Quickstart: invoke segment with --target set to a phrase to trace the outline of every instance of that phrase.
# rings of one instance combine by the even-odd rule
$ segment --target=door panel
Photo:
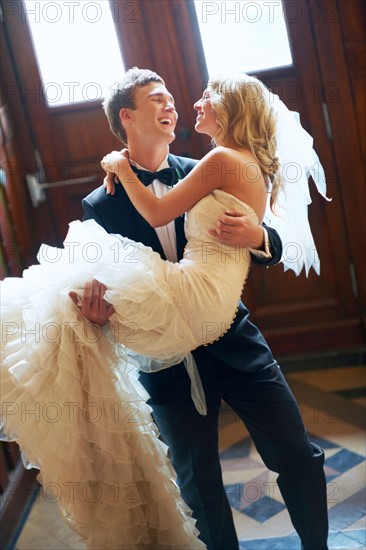
[[[313,202],[309,209],[310,221],[322,264],[320,278],[311,272],[307,280],[304,274],[297,278],[290,272],[284,274],[281,266],[266,270],[260,267],[253,267],[244,295],[245,302],[249,305],[253,318],[267,335],[274,350],[279,354],[322,349],[331,349],[338,346],[356,346],[365,341],[359,305],[349,268],[355,260],[350,251],[350,237],[348,232],[341,190],[347,182],[342,180],[339,173],[338,161],[334,154],[334,138],[328,136],[323,111],[327,102],[339,107],[340,92],[337,80],[324,78],[319,68],[319,58],[317,42],[314,38],[314,18],[323,18],[328,36],[322,28],[323,40],[329,40],[336,33],[340,18],[333,18],[338,8],[329,2],[322,14],[317,13],[315,5],[301,0],[296,2],[283,2],[294,62],[292,67],[255,73],[275,92],[279,94],[288,107],[300,113],[303,126],[314,136],[315,147],[325,168],[328,182],[328,193],[333,199],[331,203],[326,203],[316,192],[312,192]],[[191,3],[185,3],[193,25],[196,54],[191,60],[194,72],[199,65],[202,77],[202,88],[208,77],[204,65],[204,57],[201,40],[197,34],[198,26],[194,23],[196,15]],[[359,163],[354,161],[359,182],[363,181]],[[357,150],[356,135],[347,143],[349,147]],[[189,66],[183,54],[182,64],[189,75]],[[200,150],[200,156],[209,150],[209,143]],[[160,65],[160,70],[164,75],[164,66]],[[360,211],[357,220],[363,220]],[[363,248],[358,240],[359,252]],[[180,22],[185,20],[181,12]],[[174,28],[182,29],[182,23]],[[352,110],[352,101],[347,107]],[[228,56],[232,46],[228,45]],[[191,89],[193,79],[189,79]]]
[[[94,175],[95,179],[90,185],[79,185],[79,193],[82,197],[98,185],[101,175],[99,161],[106,151],[117,147],[118,143],[111,133],[101,105],[101,100],[72,104],[68,106],[54,107],[49,106],[43,93],[41,79],[22,0],[15,0],[11,11],[5,13],[5,28],[17,73],[12,81],[8,82],[5,88],[5,101],[11,101],[13,93],[18,95],[23,107],[23,112],[16,112],[14,117],[27,118],[28,131],[32,134],[33,149],[38,151],[42,164],[42,175],[38,174],[42,182],[54,183],[55,188],[47,191],[47,204],[53,223],[51,241],[61,243],[69,221],[69,201],[75,193],[73,186],[58,187],[56,182]],[[30,156],[31,160],[25,159],[24,173],[31,173],[37,170],[33,152]],[[73,211],[79,219],[82,214],[81,206]]]
[[[317,277],[312,270],[307,279],[303,272],[298,278],[291,272],[284,273],[280,265],[265,272],[262,268],[253,266],[243,297],[251,312],[253,318],[265,333],[274,351],[284,353],[322,349],[331,349],[343,342],[348,346],[357,346],[364,341],[364,329],[360,313],[360,306],[352,274],[355,265],[356,247],[358,247],[358,262],[365,238],[360,237],[363,229],[353,223],[353,237],[356,241],[352,251],[348,222],[352,217],[345,214],[344,194],[343,189],[349,183],[340,170],[339,159],[335,157],[336,145],[345,150],[343,136],[330,135],[332,120],[325,120],[324,111],[331,113],[331,107],[343,121],[354,118],[351,101],[346,90],[347,78],[337,75],[337,63],[332,63],[332,78],[327,78],[319,69],[319,57],[315,35],[315,23],[322,22],[321,42],[336,42],[340,50],[343,43],[338,35],[340,22],[336,2],[327,2],[326,6],[300,0],[296,2],[284,0],[283,4],[294,62],[292,66],[254,73],[276,93],[289,108],[300,113],[302,125],[314,138],[314,146],[325,169],[328,185],[328,196],[332,197],[332,202],[328,203],[317,193],[311,183],[313,203],[309,206],[309,216],[314,238],[321,261],[321,276]],[[358,155],[357,132],[349,128],[347,144],[353,164],[354,179],[363,182],[362,162]],[[366,204],[363,185],[357,185],[360,203],[352,204],[351,209],[359,208],[355,219],[362,220],[361,205]],[[362,268],[356,268],[356,272],[361,276],[366,262],[361,260]],[[341,102],[347,109],[338,109]]]

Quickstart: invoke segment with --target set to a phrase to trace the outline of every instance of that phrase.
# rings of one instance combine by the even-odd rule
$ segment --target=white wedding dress
[[[196,204],[188,213],[185,230],[188,241],[182,261],[174,264],[163,260],[150,248],[125,238],[108,234],[93,221],[72,222],[62,250],[42,245],[38,255],[40,264],[25,270],[22,278],[7,278],[1,285],[2,325],[2,358],[1,371],[2,429],[7,438],[19,442],[25,463],[39,467],[41,484],[54,488],[65,520],[84,538],[90,548],[200,549],[206,546],[197,539],[197,529],[174,481],[175,474],[166,455],[166,447],[160,441],[146,401],[149,397],[138,380],[138,370],[155,371],[189,358],[185,363],[192,380],[193,396],[199,402],[200,383],[189,351],[201,345],[213,342],[228,330],[234,318],[250,264],[250,251],[216,243],[208,233],[224,210],[234,208],[257,219],[255,212],[247,205],[223,191],[217,189]],[[72,290],[82,291],[84,284],[95,278],[107,285],[106,299],[116,308],[108,329],[88,324],[67,294]]]

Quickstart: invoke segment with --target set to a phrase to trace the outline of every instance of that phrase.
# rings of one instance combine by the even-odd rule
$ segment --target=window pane
[[[57,106],[82,101],[93,101],[101,99],[116,80],[121,80],[124,70],[113,21],[113,15],[110,9],[108,0],[102,0],[90,2],[75,0],[64,2],[49,2],[30,0],[25,0],[25,8],[34,44],[45,93],[49,106]]]
[[[217,1],[195,0],[195,4],[204,50],[208,72],[211,77],[217,74],[240,71],[251,72],[277,67],[292,65],[292,59],[283,12],[283,7],[280,0],[252,1]]]

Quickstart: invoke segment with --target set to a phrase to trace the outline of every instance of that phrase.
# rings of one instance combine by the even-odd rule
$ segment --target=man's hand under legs
[[[109,319],[114,312],[113,306],[104,300],[104,296],[107,289],[105,285],[94,279],[91,283],[86,283],[82,297],[80,297],[77,293],[73,291],[68,294],[78,308],[84,317],[93,323],[103,326],[108,323]]]

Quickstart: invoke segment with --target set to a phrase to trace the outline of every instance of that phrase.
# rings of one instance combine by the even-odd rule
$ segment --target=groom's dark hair
[[[123,79],[118,83],[113,86],[110,96],[104,100],[103,107],[109,123],[110,128],[114,135],[125,145],[127,145],[127,136],[124,128],[121,122],[119,114],[122,108],[136,109],[135,94],[137,89],[144,87],[151,83],[155,82],[160,83],[165,86],[164,80],[156,73],[150,70],[133,67],[126,72]]]

